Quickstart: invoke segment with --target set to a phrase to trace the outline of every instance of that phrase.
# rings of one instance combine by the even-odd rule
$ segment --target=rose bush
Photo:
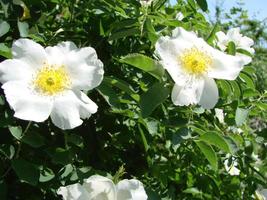
[[[99,199],[147,199],[151,200],[204,199],[256,199],[263,198],[267,187],[266,134],[266,112],[267,104],[266,81],[258,70],[264,63],[266,48],[261,44],[262,38],[249,20],[237,23],[233,18],[223,24],[220,20],[214,23],[207,20],[208,5],[205,0],[178,0],[174,6],[166,0],[139,1],[135,0],[15,0],[11,1],[1,0],[0,43],[0,79],[1,83],[0,110],[0,199],[7,200]]]

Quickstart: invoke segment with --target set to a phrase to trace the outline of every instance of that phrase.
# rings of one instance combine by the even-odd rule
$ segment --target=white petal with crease
[[[103,78],[104,71],[103,70],[103,64],[97,57],[96,53],[94,49],[90,47],[85,47],[87,48],[82,48],[78,50],[72,51],[69,54],[67,58],[64,62],[69,71],[72,78],[73,88],[77,89],[86,90],[91,90],[91,89],[96,87],[102,82]]]
[[[218,50],[213,49],[212,53],[211,51],[213,60],[208,72],[208,76],[212,78],[222,79],[229,80],[235,80],[243,68],[244,64],[243,60],[239,57],[226,54]]]
[[[117,184],[117,200],[145,200],[148,198],[143,186],[143,185],[140,181],[133,179],[130,180],[124,179]]]
[[[65,187],[60,187],[57,192],[57,194],[61,195],[63,198],[63,200],[89,200],[89,195],[85,189],[78,183],[77,184],[73,184]]]
[[[10,81],[6,83],[2,86],[4,90],[6,98],[11,107],[15,112],[14,116],[21,119],[26,120],[32,121],[39,122],[45,121],[49,116],[51,112],[53,104],[53,103],[50,98],[46,98],[38,95],[31,90],[25,82],[19,81]]]
[[[206,76],[205,81],[203,91],[201,96],[200,99],[199,103],[202,107],[206,109],[210,109],[214,107],[215,106],[217,102],[219,97],[218,90],[216,83],[214,80],[215,79],[207,78]]]
[[[56,98],[55,97],[54,104],[51,114],[51,118],[53,123],[58,127],[64,130],[67,129],[71,129],[76,127],[82,124],[82,122],[81,118],[88,118],[91,114],[96,112],[97,108],[96,104],[89,99],[85,94],[81,94],[79,91],[77,96],[73,91],[69,90],[60,95]]]
[[[31,67],[22,61],[17,59],[9,59],[0,63],[0,82],[3,83],[10,81],[19,80],[23,80],[28,81],[32,78],[34,71]]]
[[[26,39],[20,39],[16,41],[15,41],[12,46],[12,54],[14,59],[18,59],[25,62],[26,63],[34,69],[36,70],[40,68],[46,62],[47,58],[47,57],[46,53],[44,49],[41,45],[37,43],[32,40]]]
[[[84,180],[83,186],[86,190],[88,192],[89,196],[88,200],[116,200],[116,189],[114,183],[109,179],[105,177],[97,175],[94,175],[89,178]]]
[[[204,84],[204,80],[202,79],[194,79],[196,80],[188,81],[188,83],[186,85],[182,86],[175,84],[173,88],[171,97],[174,104],[175,105],[183,106],[187,106],[191,104],[197,104],[199,101],[203,91]]]

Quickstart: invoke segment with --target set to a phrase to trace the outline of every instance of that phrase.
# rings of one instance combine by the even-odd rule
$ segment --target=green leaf
[[[212,44],[216,36],[216,32],[220,31],[219,30],[219,26],[218,23],[216,23],[211,32],[207,39],[207,42],[210,44]]]
[[[161,83],[155,83],[147,92],[141,95],[140,104],[142,115],[144,118],[149,116],[158,105],[165,101],[169,94],[169,89],[164,87]]]
[[[228,153],[231,153],[231,150],[227,142],[219,133],[215,132],[206,132],[206,133],[202,135],[201,134],[199,138],[202,142],[203,141],[211,145],[213,145]]]
[[[147,35],[148,39],[152,42],[152,45],[155,44],[159,37],[156,32],[151,21],[151,19],[147,18],[144,25],[144,31]]]
[[[255,105],[263,111],[266,111],[267,109],[267,103],[261,102],[255,102],[254,105]]]
[[[18,21],[17,23],[20,35],[20,37],[28,37],[29,31],[29,26],[27,22],[22,22]]]
[[[119,114],[125,116],[127,116],[129,118],[138,118],[138,115],[134,112],[128,109],[126,110],[114,108],[111,108],[113,109],[109,112]]]
[[[13,145],[3,144],[1,144],[0,147],[0,153],[2,154],[9,159],[12,159],[15,154],[15,149]]]
[[[147,142],[147,138],[146,140],[145,134],[143,130],[144,129],[142,129],[140,124],[138,124],[138,128],[141,136],[141,138],[146,152],[147,150],[148,152],[149,146]]]
[[[177,131],[177,132],[172,135],[172,147],[174,151],[178,151],[177,150],[180,146],[182,142],[188,139],[192,138],[190,130],[187,128],[182,128]]]
[[[19,126],[11,126],[10,125],[9,130],[14,137],[18,140],[21,140],[22,136],[22,128]]]
[[[0,106],[1,106],[5,105],[5,101],[3,96],[1,94],[0,97]]]
[[[200,194],[201,194],[203,193],[196,188],[187,188],[187,189],[183,191],[183,193],[187,193],[195,195]]]
[[[243,54],[248,56],[253,57],[253,54],[252,54],[246,50],[244,49],[237,49],[236,52]]]
[[[229,148],[230,146],[231,152],[231,154],[235,154],[239,149],[239,147],[236,141],[234,141],[236,140],[232,138],[236,137],[240,137],[242,138],[240,135],[236,134],[231,134],[230,136],[226,137],[223,138],[227,141]],[[240,142],[241,144],[239,145],[244,145],[242,144],[244,143]]]
[[[208,5],[206,0],[196,0],[197,3],[204,12],[208,10]]]
[[[154,136],[159,133],[159,122],[157,120],[149,119],[145,119],[144,122],[145,127],[146,127],[148,132],[153,136]]]
[[[236,53],[236,47],[235,43],[231,41],[231,42],[228,43],[227,50],[228,54],[233,55],[237,54]]]
[[[242,71],[246,73],[247,74],[252,74],[256,73],[256,68],[253,66],[245,66]]]
[[[114,86],[120,89],[125,92],[136,101],[138,102],[140,100],[140,96],[136,93],[128,83],[122,80],[115,77],[105,77],[104,79],[104,83],[105,81],[106,83]]]
[[[39,181],[42,182],[47,182],[53,179],[55,176],[54,172],[50,169],[45,167],[45,168],[42,167],[41,171],[40,169],[40,174]]]
[[[128,64],[149,73],[156,78],[160,80],[164,74],[164,70],[160,63],[157,61],[153,60],[153,59],[141,54],[130,54],[120,60],[123,63]]]
[[[12,58],[12,54],[11,49],[4,44],[2,43],[0,43],[0,55],[6,58]]]
[[[45,43],[46,42],[44,38],[45,37],[40,34],[36,33],[37,34],[29,34],[28,37],[32,39],[36,42],[41,43]]]
[[[77,146],[78,147],[83,148],[84,146],[83,142],[83,138],[80,136],[76,134],[71,134],[67,133],[66,136],[67,142],[70,143],[71,143]]]
[[[59,171],[60,178],[63,179],[70,175],[73,171],[74,169],[72,165],[70,164],[69,164],[65,166]]]
[[[218,80],[219,85],[220,85],[224,95],[227,96],[231,96],[232,92],[232,89],[230,84],[229,81],[223,80]]]
[[[139,29],[134,27],[135,28],[124,29],[114,33],[113,32],[109,38],[109,41],[116,40],[122,38],[129,37],[127,36],[132,36],[138,34],[140,34],[140,30]]]
[[[255,85],[253,79],[248,75],[242,72],[241,72],[239,76],[241,80],[245,83],[246,83],[246,88],[250,88],[255,89]]]
[[[168,0],[154,0],[153,2],[152,0],[153,8],[153,9],[157,10],[161,8],[166,2]]]
[[[37,133],[32,131],[28,131],[25,135],[21,140],[22,142],[27,144],[35,148],[38,148],[44,145],[45,145],[45,138],[41,135],[39,134],[41,133]]]
[[[39,171],[37,167],[31,163],[25,160],[22,159],[12,160],[12,166],[13,170],[14,170],[21,181],[24,182],[28,183],[35,186],[38,183],[40,174],[39,175]]]
[[[65,165],[71,163],[73,159],[74,154],[71,150],[71,149],[56,148],[54,151],[53,149],[51,153],[50,151],[49,153],[52,158],[52,161],[53,163]]]
[[[101,18],[100,20],[99,25],[99,32],[101,36],[105,36],[105,32],[102,22]]]
[[[111,29],[114,30],[120,30],[118,29],[122,30],[122,28],[133,28],[133,27],[137,28],[139,25],[139,23],[137,19],[133,19],[132,17],[132,19],[128,19],[117,21],[113,23],[112,22]]]
[[[256,90],[249,88],[245,89],[243,91],[243,97],[246,98],[260,96],[260,93]]]
[[[0,24],[0,37],[1,37],[6,34],[9,30],[10,29],[10,25],[5,21],[2,21]]]
[[[217,170],[218,166],[218,161],[217,156],[215,152],[212,147],[208,144],[202,141],[195,141],[195,142],[200,149],[201,151],[209,162],[214,170]]]
[[[241,95],[241,91],[239,86],[237,82],[235,81],[228,81],[231,85],[233,92],[233,98],[235,99],[239,99]]]
[[[188,0],[187,2],[191,9],[196,13],[197,12],[196,9],[196,4],[194,0]]]
[[[111,86],[107,84],[104,81],[97,89],[99,92],[110,106],[113,107],[119,108],[120,106],[120,101],[116,93],[111,87]]]
[[[235,121],[237,126],[241,126],[244,122],[245,123],[246,120],[248,116],[249,112],[249,111],[248,109],[238,108],[236,110],[235,117]]]

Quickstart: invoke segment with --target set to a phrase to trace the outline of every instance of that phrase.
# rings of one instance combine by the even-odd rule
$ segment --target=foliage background
[[[139,2],[134,0],[33,0],[15,1],[1,0],[0,17],[2,21],[0,33],[0,50],[1,60],[11,57],[10,47],[13,41],[21,37],[28,37],[45,46],[54,45],[61,41],[71,40],[81,47],[86,46],[94,47],[105,66],[105,79],[97,89],[89,92],[89,97],[98,104],[99,110],[80,127],[69,131],[62,131],[55,127],[49,120],[44,123],[30,123],[15,119],[1,91],[0,104],[0,200],[19,200],[47,200],[60,199],[55,192],[60,186],[75,183],[97,173],[114,179],[135,177],[144,183],[149,199],[173,199],[254,199],[256,188],[267,187],[267,169],[266,150],[267,142],[266,125],[267,93],[266,64],[267,57],[265,24],[248,18],[242,7],[233,8],[230,13],[221,13],[217,8],[217,19],[213,22],[207,21],[204,13],[207,9],[206,0],[180,0],[173,6],[164,0],[155,0],[152,5],[146,8],[141,6]],[[197,106],[183,107],[174,107],[169,97],[173,83],[169,75],[165,73],[154,54],[154,44],[161,35],[169,34],[178,25],[196,31],[212,45],[215,38],[214,33],[220,30],[227,30],[232,27],[240,26],[244,34],[255,40],[256,55],[251,65],[245,67],[236,81],[217,80],[221,98],[215,107],[223,109],[226,114],[224,123],[219,123],[214,110],[204,110]],[[223,163],[227,154],[232,154],[231,159],[238,161],[238,167],[241,171],[240,176],[230,176],[225,169]],[[182,12],[185,17],[182,21],[175,19],[178,12]]]

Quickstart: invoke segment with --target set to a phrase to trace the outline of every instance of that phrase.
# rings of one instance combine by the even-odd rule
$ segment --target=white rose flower
[[[144,6],[149,6],[152,2],[154,0],[140,0],[141,5]]]
[[[146,200],[147,198],[147,196],[142,183],[140,181],[132,179],[130,180],[124,179],[118,183],[116,187],[117,189],[117,200]]]
[[[210,109],[214,107],[218,100],[218,89],[216,83],[213,78],[231,80],[236,79],[243,67],[243,63],[240,58],[224,53],[208,45],[202,38],[198,38],[194,32],[189,32],[181,28],[176,28],[173,32],[171,37],[168,36],[162,37],[156,42],[156,53],[161,59],[163,65],[173,79],[175,83],[172,93],[172,100],[175,105],[183,106],[193,104],[200,104],[203,108]]]
[[[215,115],[218,119],[220,123],[224,124],[224,113],[223,109],[214,108],[216,109],[214,109],[215,111]]]
[[[228,158],[224,161],[224,165],[226,170],[231,176],[235,176],[240,174],[240,170],[237,168],[238,164],[236,160],[232,161],[231,165],[230,163],[230,159],[229,161],[230,154],[227,154],[226,158]]]
[[[239,134],[243,133],[243,130],[242,129],[235,126],[228,126],[227,129],[227,131],[230,131],[234,133],[235,134]]]
[[[240,35],[240,28],[231,28],[225,35],[225,33],[221,31],[216,33],[217,40],[217,44],[219,48],[223,51],[225,51],[227,48],[229,42],[233,42],[235,45],[237,49],[241,49],[245,50],[251,54],[253,55],[255,52],[255,51],[251,46],[255,45],[254,44],[254,41],[250,38],[242,35],[241,33]],[[236,56],[239,56],[243,61],[245,65],[250,63],[252,60],[253,59],[249,56],[239,53],[237,53]]]
[[[125,179],[121,181],[116,185],[109,179],[105,177],[97,175],[94,175],[87,179],[85,179],[83,185],[77,184],[70,185],[65,187],[60,187],[57,193],[63,197],[63,200],[146,200],[147,196],[142,183],[140,181],[133,179],[129,180]]]
[[[184,16],[182,12],[178,12],[175,18],[176,19],[179,21],[182,21],[184,18]]]
[[[116,200],[116,188],[113,182],[109,179],[105,177],[97,175],[94,175],[89,178],[84,180],[83,187],[88,193],[87,200],[102,200],[100,199],[107,200]],[[68,198],[65,199],[63,194],[62,194],[64,200],[73,200]]]
[[[267,189],[259,189],[257,190],[256,190],[255,194],[256,192],[256,196],[258,200],[267,200]]]
[[[13,43],[12,49],[13,59],[9,59],[0,63],[0,79],[7,100],[11,107],[15,112],[14,116],[21,119],[38,122],[43,122],[50,116],[54,124],[61,129],[72,129],[82,124],[82,119],[89,118],[91,114],[95,113],[98,107],[93,101],[88,98],[85,92],[94,88],[100,84],[103,78],[103,65],[101,61],[97,59],[96,51],[90,47],[86,47],[78,49],[73,42],[64,42],[60,43],[56,46],[43,48],[42,46],[29,39],[19,39]]]

